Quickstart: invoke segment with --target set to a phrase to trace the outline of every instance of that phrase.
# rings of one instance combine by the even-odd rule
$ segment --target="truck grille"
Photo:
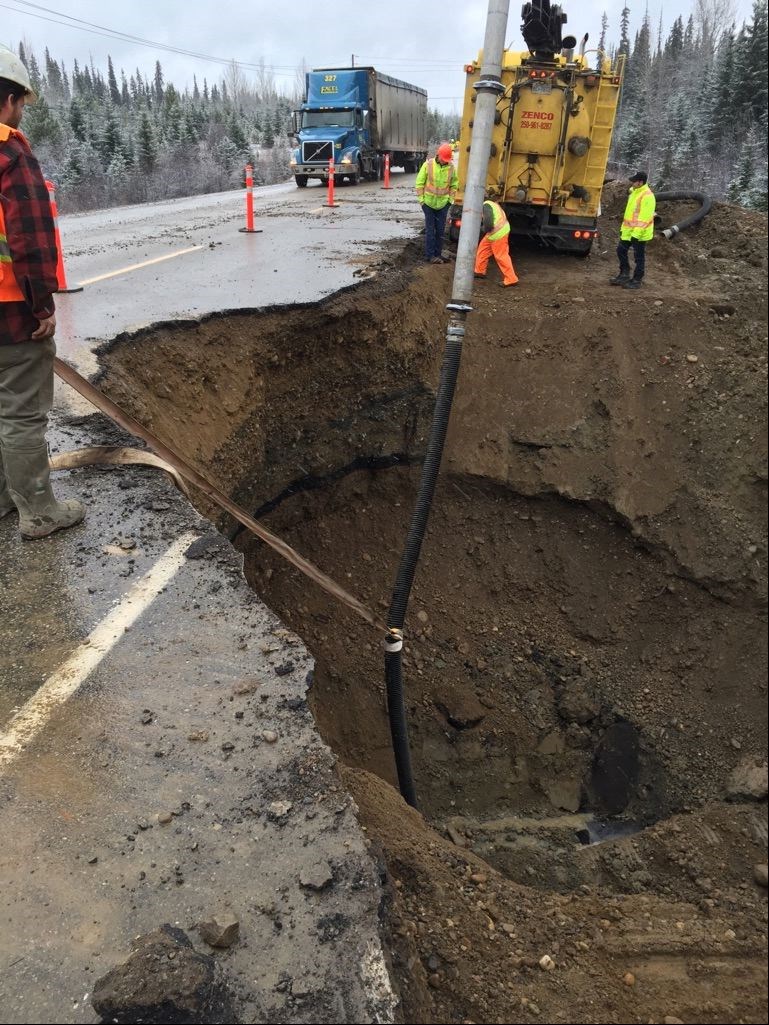
[[[308,141],[303,143],[302,154],[302,160],[304,163],[324,161],[326,162],[332,158],[333,154],[333,143],[329,141]]]

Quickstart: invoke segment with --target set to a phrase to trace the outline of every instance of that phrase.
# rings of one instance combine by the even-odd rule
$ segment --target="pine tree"
[[[601,20],[601,33],[599,39],[597,48],[600,56],[603,57],[606,53],[607,36],[609,24],[609,20],[606,11],[604,11]]]
[[[138,166],[145,175],[154,171],[157,161],[157,145],[151,123],[148,115],[145,110],[142,115],[138,135],[137,143],[138,155]]]
[[[159,106],[162,103],[164,95],[164,78],[160,62],[156,60],[154,80],[154,97]]]
[[[117,154],[123,152],[124,146],[121,128],[114,109],[110,101],[104,109],[103,116],[103,122],[97,143],[97,148],[102,160],[103,165],[106,169]]]
[[[620,20],[620,41],[618,49],[618,55],[628,55],[630,50],[629,26],[630,18],[630,9],[625,5],[621,11]]]
[[[44,96],[40,95],[36,103],[27,107],[24,118],[24,131],[34,149],[46,143],[49,147],[57,147],[62,141],[63,137],[61,127],[58,121],[54,116]]]
[[[108,55],[107,59],[108,65],[108,87],[111,102],[116,106],[120,106],[122,98],[118,85],[111,56]]]
[[[69,124],[72,132],[75,139],[81,142],[85,141],[88,135],[86,118],[83,103],[80,97],[75,97],[71,102],[69,110]]]
[[[58,64],[51,57],[47,46],[45,52],[46,80],[46,85],[45,90],[48,97],[55,102],[61,102],[65,97],[65,91],[61,71]]]

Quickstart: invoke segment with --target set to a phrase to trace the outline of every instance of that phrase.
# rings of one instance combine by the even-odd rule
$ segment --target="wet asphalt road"
[[[313,665],[299,638],[291,637],[246,587],[238,557],[158,471],[144,468],[93,468],[55,476],[59,494],[84,496],[90,511],[85,525],[33,544],[18,541],[14,515],[0,521],[0,885],[4,904],[0,948],[0,1012],[7,1023],[97,1021],[87,997],[99,975],[127,956],[132,938],[168,922],[189,930],[217,909],[232,909],[241,919],[241,943],[221,959],[238,992],[243,1021],[389,1021],[394,1007],[378,935],[378,871],[304,700]],[[236,193],[61,218],[69,286],[99,278],[79,293],[58,296],[58,353],[88,375],[95,371],[97,346],[125,332],[159,321],[197,318],[211,312],[317,300],[374,272],[384,242],[413,238],[421,223],[409,178],[395,174],[390,192],[373,183],[337,190],[339,208],[327,209],[325,188],[282,185],[256,191],[257,235],[242,234],[244,196]],[[50,435],[53,451],[115,441],[115,431],[60,385]],[[301,884],[302,874],[316,867],[329,881],[320,892]]]

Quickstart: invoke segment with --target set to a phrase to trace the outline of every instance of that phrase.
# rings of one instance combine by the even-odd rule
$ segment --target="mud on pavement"
[[[122,598],[123,589],[147,578],[170,547],[179,549],[179,565],[141,617],[132,625],[30,744],[11,745],[8,732],[0,735],[0,802],[3,927],[0,933],[0,1003],[6,1022],[148,1021],[392,1021],[394,1005],[379,934],[380,870],[362,833],[351,799],[337,777],[333,755],[319,737],[307,704],[314,663],[300,639],[266,609],[244,582],[241,556],[156,470],[133,467],[84,469],[56,481],[61,494],[79,493],[90,505],[87,524],[44,541],[33,551],[16,538],[11,517],[0,523],[0,564],[4,584],[0,647],[3,700],[21,706],[61,664],[66,678],[94,643],[89,632]],[[100,416],[58,418],[51,436],[55,450],[131,442]],[[8,693],[8,683],[27,680],[30,693]],[[18,639],[50,635],[52,644],[35,646]]]
[[[380,639],[227,522],[219,525],[244,553],[250,584],[304,641],[317,661],[310,703],[321,732],[346,766],[341,774],[388,866],[386,922],[404,1021],[765,1021],[766,889],[766,218],[719,206],[699,228],[672,243],[654,240],[643,293],[611,289],[614,255],[603,241],[586,262],[523,251],[513,254],[522,285],[502,292],[491,279],[477,289],[441,482],[407,622],[406,687],[421,816],[405,807],[395,792],[383,692]],[[101,356],[108,392],[320,567],[374,607],[385,609],[416,488],[440,357],[451,268],[419,268],[409,246],[397,250],[374,280],[319,304],[165,325],[119,341]],[[605,229],[609,239],[620,198],[609,191]]]

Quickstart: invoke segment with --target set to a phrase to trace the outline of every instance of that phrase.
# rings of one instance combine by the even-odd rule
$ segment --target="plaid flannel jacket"
[[[2,202],[8,240],[13,260],[13,271],[27,302],[0,303],[0,346],[29,341],[32,333],[37,329],[39,320],[53,315],[55,308],[53,294],[57,288],[57,253],[54,227],[48,191],[40,167],[24,137],[15,135],[0,144],[0,202]]]

